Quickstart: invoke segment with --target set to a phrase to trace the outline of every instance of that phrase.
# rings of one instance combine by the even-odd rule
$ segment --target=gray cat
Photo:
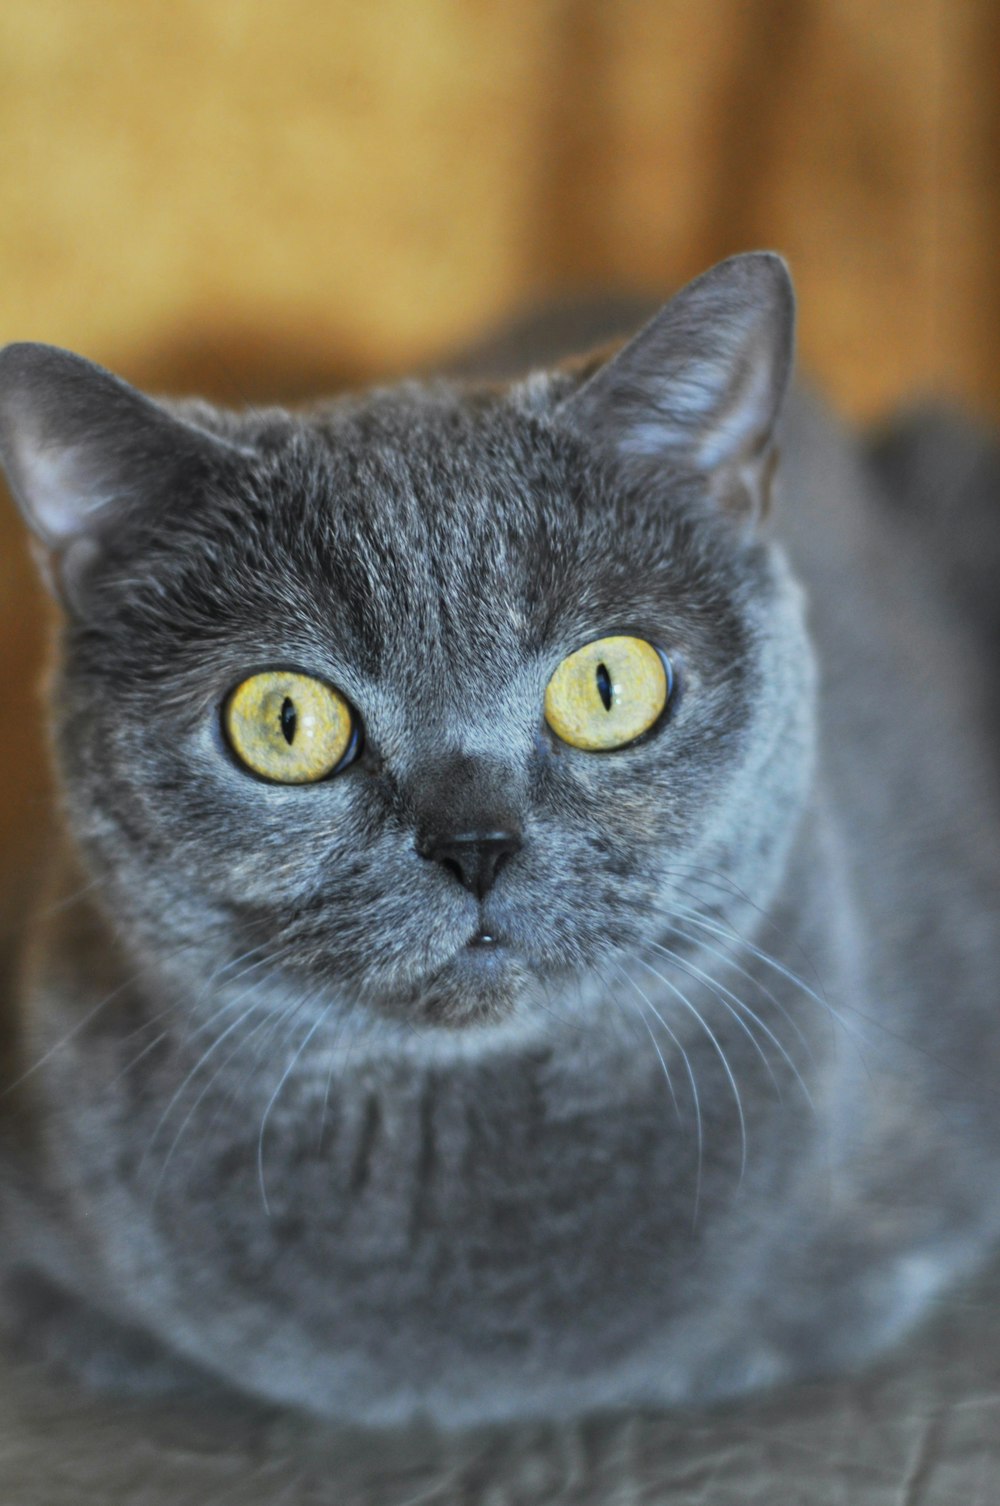
[[[996,1236],[1000,827],[982,637],[960,617],[936,563],[874,499],[855,454],[815,406],[795,394],[775,440],[791,367],[794,299],[782,261],[763,253],[726,261],[685,289],[622,350],[505,384],[407,383],[293,415],[156,404],[83,359],[40,345],[13,345],[0,355],[0,450],[63,612],[51,704],[66,827],[22,965],[18,1075],[7,1104],[3,1261],[9,1308],[38,1344],[96,1381],[149,1387],[205,1372],[264,1397],[349,1421],[467,1423],[710,1398],[866,1360],[903,1333]]]

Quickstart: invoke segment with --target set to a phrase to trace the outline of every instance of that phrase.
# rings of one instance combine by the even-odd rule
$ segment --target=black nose
[[[435,834],[427,838],[418,849],[425,858],[438,862],[479,899],[483,899],[493,885],[500,869],[522,846],[520,834],[512,831],[471,832]]]

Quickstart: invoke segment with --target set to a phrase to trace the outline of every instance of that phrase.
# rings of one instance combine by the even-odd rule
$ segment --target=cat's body
[[[711,273],[612,365],[503,389],[407,388],[335,405],[301,421],[177,409],[197,430],[144,414],[84,373],[5,421],[8,466],[71,609],[55,722],[73,829],[24,963],[22,1070],[3,1239],[10,1286],[84,1370],[104,1364],[55,1291],[131,1331],[121,1343],[155,1370],[138,1333],[237,1385],[337,1417],[384,1423],[424,1414],[443,1424],[710,1397],[868,1357],[912,1323],[942,1284],[973,1264],[1000,1223],[996,1193],[1000,839],[995,741],[984,724],[983,647],[877,500],[840,432],[803,398],[786,415],[777,523],[752,524],[770,483],[772,430],[787,371],[788,312],[773,261],[758,258]],[[218,709],[240,676],[274,664],[300,668],[340,688],[365,720],[357,762],[315,787],[262,786],[226,753]],[[581,752],[551,736],[540,711],[553,669],[580,645],[616,633],[647,637],[675,663],[679,688],[651,736],[614,752]],[[480,896],[426,835],[472,831],[511,847]],[[180,470],[164,479],[159,444],[180,443]],[[155,500],[113,481],[144,470]],[[40,386],[29,367],[8,377],[10,392]],[[819,645],[818,679],[803,618]]]

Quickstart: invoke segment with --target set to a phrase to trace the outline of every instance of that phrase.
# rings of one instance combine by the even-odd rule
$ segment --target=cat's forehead
[[[497,401],[421,400],[411,395],[317,418],[274,452],[256,485],[266,504],[256,515],[263,552],[273,543],[275,565],[369,644],[418,628],[425,640],[540,633],[556,619],[606,615],[614,606],[642,603],[677,545],[676,522],[660,507],[644,510],[628,504],[587,462],[578,441],[544,420]]]
[[[501,691],[522,672],[541,673],[584,642],[620,631],[674,645],[685,613],[695,633],[730,616],[725,548],[714,549],[710,571],[690,513],[669,488],[655,496],[626,489],[545,412],[495,396],[406,389],[350,401],[296,420],[281,414],[265,432],[242,427],[240,464],[200,491],[178,495],[161,511],[145,510],[119,538],[103,576],[103,667],[133,665],[140,681],[154,668],[158,679],[235,679],[251,667],[280,663],[321,676],[362,697],[372,685],[420,687],[425,703],[480,689],[486,677]]]
[[[333,515],[349,527],[358,519],[385,528],[387,545],[419,542],[427,552],[457,553],[459,546],[527,540],[542,528],[557,529],[564,525],[567,506],[578,515],[587,502],[583,491],[573,485],[579,470],[578,447],[559,426],[497,395],[463,394],[412,385],[370,397],[368,401],[319,416],[297,436],[304,446],[311,444],[317,470],[328,477],[339,505]]]

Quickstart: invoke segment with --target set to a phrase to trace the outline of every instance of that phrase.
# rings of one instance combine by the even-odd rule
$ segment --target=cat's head
[[[771,884],[802,797],[809,746],[809,661],[796,593],[762,525],[775,458],[774,434],[791,363],[793,299],[782,261],[765,253],[727,261],[685,289],[622,351],[496,389],[408,383],[306,412],[224,413],[200,404],[158,405],[82,358],[40,345],[11,345],[0,356],[0,451],[64,612],[53,704],[57,755],[69,819],[114,924],[145,963],[192,979],[192,998],[249,964],[355,1014],[457,1023],[501,1017],[612,968],[658,934],[696,871],[711,871],[755,895]]]

